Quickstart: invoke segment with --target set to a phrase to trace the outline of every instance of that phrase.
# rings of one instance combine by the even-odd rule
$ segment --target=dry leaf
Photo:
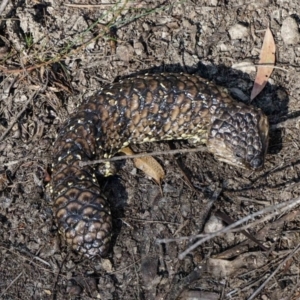
[[[251,94],[251,98],[250,96],[251,101],[262,91],[266,84],[273,70],[273,68],[275,61],[275,54],[276,48],[273,36],[269,28],[269,26],[266,31],[261,51],[259,64],[263,64],[262,65],[257,67],[257,72],[253,88]]]
[[[144,156],[146,157],[134,158],[134,163],[135,167],[143,171],[146,175],[150,177],[154,180],[159,184],[160,184],[162,180],[165,176],[165,172],[161,166],[153,157],[149,156]],[[134,153],[128,146],[120,151],[124,153],[124,154],[129,155],[133,155]]]
[[[124,147],[126,148],[123,148],[119,151],[125,154],[126,155],[132,155],[135,153],[128,147]]]

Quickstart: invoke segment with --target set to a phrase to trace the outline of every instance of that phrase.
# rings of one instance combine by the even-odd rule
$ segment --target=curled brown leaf
[[[145,157],[134,158],[134,163],[135,167],[141,170],[148,176],[153,179],[156,183],[161,184],[161,182],[165,176],[165,173],[161,165],[151,156],[143,156]],[[129,155],[135,154],[134,153],[128,146],[120,151],[124,153],[124,154]]]

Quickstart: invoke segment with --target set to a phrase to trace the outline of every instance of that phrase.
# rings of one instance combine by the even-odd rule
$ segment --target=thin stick
[[[257,225],[268,221],[277,215],[278,213],[275,211],[253,222],[240,227],[235,229],[232,229],[231,232],[239,232],[243,230],[246,230],[253,227]]]
[[[282,267],[285,263],[291,259],[298,251],[299,253],[300,248],[300,244],[298,244],[296,248],[283,260],[264,282],[248,299],[249,300],[251,300],[255,298],[261,291],[266,285],[276,274]]]
[[[249,62],[249,64],[244,64],[240,66],[236,66],[233,68],[237,69],[241,69],[245,67],[250,67],[252,66],[259,67],[261,66],[270,68],[277,69],[281,70],[285,72],[288,72],[288,70],[282,67],[276,66],[273,64],[272,63],[268,64],[264,63],[260,64],[253,64]]]
[[[284,128],[291,126],[295,126],[295,124],[299,121],[300,117],[300,116],[298,116],[294,118],[290,118],[283,121],[279,121],[279,122],[275,124],[271,124],[271,126],[270,126],[272,130]]]
[[[274,214],[275,215],[281,214],[283,209],[285,211],[294,207],[300,204],[300,197],[284,202],[278,204],[273,206],[267,207],[259,211],[249,215],[222,229],[218,231],[212,233],[208,236],[201,239],[197,242],[181,253],[179,255],[179,259],[182,259],[188,254],[195,249],[200,245],[209,240],[217,236],[219,236],[229,231],[234,228],[239,226],[246,222],[247,222],[256,217],[268,212],[275,211]]]
[[[2,13],[5,9],[9,1],[10,0],[2,0],[2,2],[0,6],[0,14],[2,14]]]
[[[180,242],[188,240],[193,240],[199,238],[207,237],[210,234],[199,234],[197,235],[183,236],[176,238],[168,238],[160,239],[156,239],[156,243],[159,244],[164,244],[174,242]]]
[[[124,272],[124,270],[126,270],[133,266],[133,265],[138,263],[142,260],[141,258],[137,260],[125,267],[111,272],[106,272],[109,274],[114,274]]]
[[[259,246],[262,250],[267,251],[271,250],[267,247],[266,247],[254,236],[245,230],[243,229],[242,229],[238,232],[240,232]],[[227,223],[227,225],[233,224],[235,221],[229,217],[229,216],[224,213],[220,211],[218,211],[214,214],[222,220]],[[236,230],[238,230],[237,228]]]
[[[149,220],[139,219],[127,217],[125,218],[120,218],[122,221],[127,220],[133,221],[135,222],[150,223],[150,224],[154,223],[163,224],[176,225],[180,225],[180,223],[176,222],[172,222],[156,220]]]
[[[207,152],[207,148],[203,146],[199,147],[190,149],[181,149],[162,151],[156,151],[149,153],[141,153],[130,155],[125,155],[109,158],[96,160],[85,162],[81,161],[79,164],[80,167],[84,167],[82,166],[97,164],[107,162],[116,161],[124,159],[138,158],[141,157],[159,155],[177,154],[180,153],[199,152]]]
[[[76,4],[64,4],[64,6],[76,8],[99,8],[109,5],[114,5],[117,3],[102,3],[104,4],[96,5],[92,5]]]
[[[285,69],[285,68],[277,66],[271,64],[267,64],[261,63],[263,64],[256,64],[255,66],[259,67],[261,66],[270,68],[277,69],[281,70],[285,72],[287,72],[289,71]]]
[[[0,298],[2,298],[2,296],[4,296],[6,292],[19,278],[23,273],[22,271],[20,274],[19,272],[19,275],[13,280],[12,280],[5,290],[0,294]]]

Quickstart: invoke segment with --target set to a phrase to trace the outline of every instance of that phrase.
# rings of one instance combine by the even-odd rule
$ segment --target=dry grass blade
[[[257,68],[257,72],[253,88],[251,94],[251,98],[250,96],[251,101],[262,91],[266,84],[273,70],[273,68],[275,61],[275,54],[276,48],[273,36],[269,27],[268,27],[266,31],[260,55],[260,59],[259,64]]]

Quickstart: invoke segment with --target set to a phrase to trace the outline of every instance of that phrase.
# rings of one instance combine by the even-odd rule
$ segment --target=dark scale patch
[[[219,88],[198,76],[185,74],[154,74],[125,79],[120,82],[105,86],[95,95],[85,101],[63,126],[54,145],[52,186],[54,202],[54,216],[60,231],[72,249],[91,257],[98,255],[105,256],[109,250],[112,230],[112,221],[109,207],[94,176],[95,169],[89,166],[79,167],[79,161],[86,161],[113,155],[126,143],[142,143],[150,139],[158,141],[171,138],[176,139],[192,139],[196,142],[206,142],[209,151],[213,153],[219,159],[233,165],[248,168],[257,168],[262,167],[266,151],[268,135],[268,123],[266,118],[260,110],[236,102]],[[103,172],[108,169],[104,167]]]

